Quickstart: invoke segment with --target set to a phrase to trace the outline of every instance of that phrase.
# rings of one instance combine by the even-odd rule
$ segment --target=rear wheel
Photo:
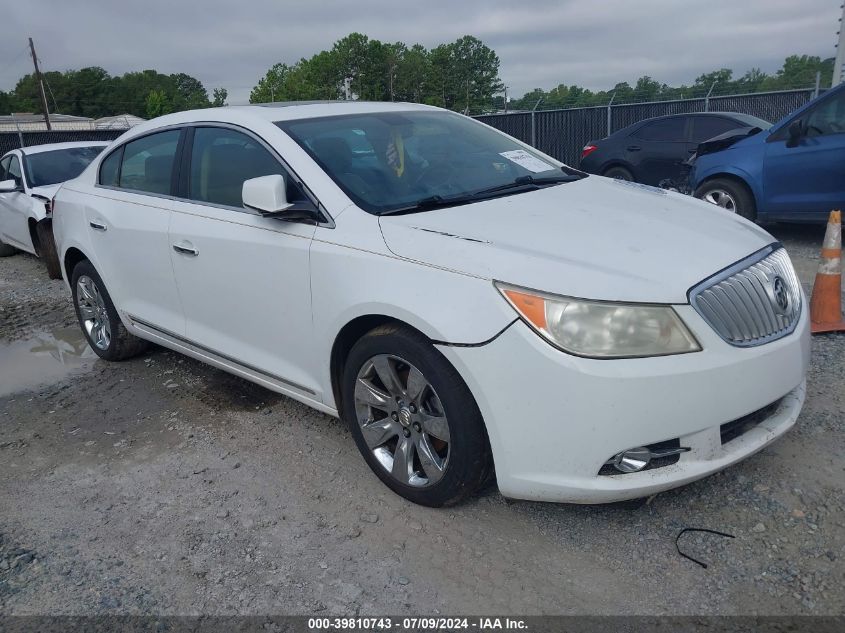
[[[79,323],[90,346],[97,355],[106,360],[118,361],[133,357],[147,349],[149,343],[129,333],[123,324],[105,287],[101,278],[91,263],[86,260],[74,266],[71,278],[72,298]]]
[[[457,503],[479,489],[492,473],[492,460],[481,414],[469,390],[455,369],[425,337],[415,331],[397,326],[382,326],[371,331],[354,345],[346,361],[343,377],[343,415],[365,460],[376,475],[394,492],[415,503],[435,507]]]
[[[61,269],[53,235],[52,224],[52,219],[44,219],[36,225],[36,233],[40,248],[39,257],[41,257],[47,270],[50,279],[62,279]]]
[[[10,245],[4,243],[4,242],[0,241],[0,257],[7,257],[13,255],[17,253],[17,249]]]
[[[756,205],[751,191],[743,184],[734,180],[722,178],[718,178],[706,182],[697,188],[694,196],[752,221],[756,220]]]
[[[613,166],[604,171],[602,175],[606,177],[626,181],[634,181],[633,175],[629,169],[619,166]]]

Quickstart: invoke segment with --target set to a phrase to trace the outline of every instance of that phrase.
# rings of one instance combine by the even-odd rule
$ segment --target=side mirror
[[[21,191],[21,188],[16,180],[11,179],[9,180],[0,181],[0,193],[9,193],[14,192]]]
[[[804,127],[802,121],[799,119],[792,122],[788,127],[787,134],[788,132],[787,145],[788,147],[792,147],[796,146],[805,133]]]
[[[242,199],[244,207],[252,209],[263,215],[269,216],[280,214],[294,205],[287,200],[285,180],[283,176],[276,174],[246,180],[242,187]]]

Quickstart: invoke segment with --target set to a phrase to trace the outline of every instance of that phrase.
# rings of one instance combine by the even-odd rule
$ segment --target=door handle
[[[195,257],[199,255],[198,249],[194,248],[190,242],[181,242],[172,245],[174,251],[188,256]]]
[[[99,222],[91,221],[90,220],[89,225],[89,226],[93,229],[104,232],[108,230],[106,225]]]
[[[629,151],[633,151],[632,152],[641,150],[641,148],[640,146],[632,145],[625,148]]]

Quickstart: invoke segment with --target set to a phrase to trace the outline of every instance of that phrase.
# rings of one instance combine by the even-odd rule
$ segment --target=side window
[[[153,134],[128,142],[124,147],[118,185],[118,187],[157,194],[167,194],[171,192],[172,173],[180,131],[176,130],[170,130]]]
[[[118,181],[119,169],[124,149],[120,147],[104,159],[100,166],[99,184],[107,186],[118,186]]]
[[[805,128],[807,131],[807,136],[821,136],[845,133],[845,92],[840,91],[838,95],[824,101],[813,109],[806,118]]]
[[[16,181],[19,185],[23,183],[22,179],[20,162],[17,156],[13,155],[7,169],[7,179],[12,179]]]
[[[665,119],[647,124],[635,132],[634,136],[643,140],[669,142],[685,142],[685,131],[686,119],[681,117]]]
[[[11,161],[11,155],[0,160],[0,181],[4,181],[8,179],[7,174],[9,164]]]
[[[692,118],[692,134],[691,142],[696,143],[700,143],[734,129],[744,127],[744,125],[726,118],[714,116],[697,116]]]
[[[191,159],[190,182],[190,198],[197,201],[242,208],[242,188],[244,181],[265,175],[277,174],[285,176],[289,201],[298,200],[303,197],[286,173],[279,161],[255,139],[243,133],[226,128],[198,127],[194,131]]]

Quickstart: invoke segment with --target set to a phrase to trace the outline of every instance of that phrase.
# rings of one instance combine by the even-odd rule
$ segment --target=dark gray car
[[[609,177],[652,185],[657,185],[666,179],[676,181],[681,174],[683,164],[696,150],[699,143],[737,128],[759,127],[766,130],[772,124],[755,116],[730,112],[709,112],[672,115],[643,120],[620,130],[603,139],[589,142],[582,151],[580,167],[584,171]]]

